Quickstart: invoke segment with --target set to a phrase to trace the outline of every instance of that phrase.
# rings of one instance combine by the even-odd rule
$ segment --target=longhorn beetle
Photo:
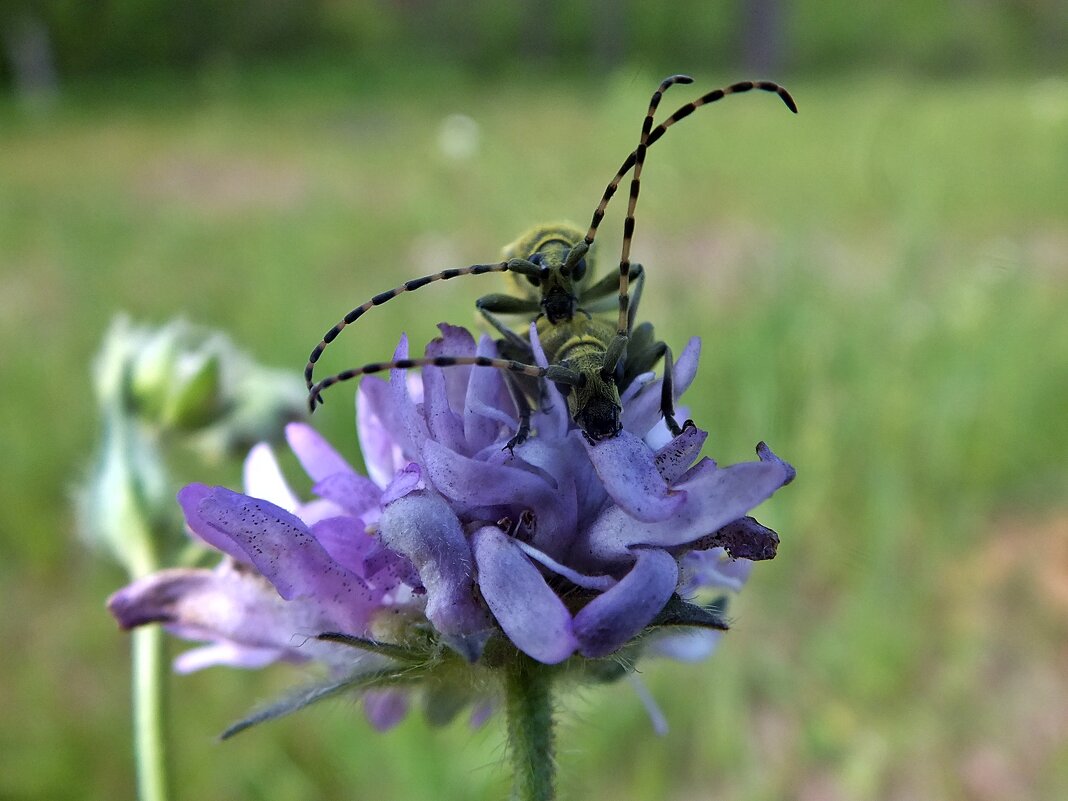
[[[650,370],[663,355],[665,362],[661,409],[669,428],[675,436],[683,430],[674,419],[671,352],[665,343],[655,341],[651,324],[632,327],[644,280],[644,269],[629,260],[641,174],[647,149],[672,125],[702,106],[732,94],[758,89],[776,93],[795,114],[796,104],[785,88],[770,82],[742,82],[707,93],[678,109],[654,130],[651,124],[663,94],[671,85],[692,83],[688,76],[678,75],[665,79],[652,96],[642,127],[638,147],[629,155],[606,188],[585,236],[576,228],[562,224],[537,227],[506,248],[504,261],[448,270],[419,278],[376,296],[351,311],[327,333],[311,353],[305,372],[311,410],[322,401],[321,392],[337,382],[384,370],[429,366],[475,365],[507,370],[514,378],[522,376],[553,381],[567,399],[570,415],[591,443],[618,434],[621,428],[619,394],[638,374]],[[503,354],[517,358],[443,357],[372,363],[313,383],[313,367],[329,343],[370,308],[436,281],[491,272],[509,272],[525,278],[539,292],[528,291],[521,297],[503,294],[486,295],[475,303],[481,314],[504,338],[500,343]],[[585,285],[590,272],[587,258],[608,204],[624,176],[633,166],[633,172],[618,275],[609,274],[592,286]],[[533,353],[529,342],[502,323],[495,314],[523,314],[536,313],[539,337],[550,364],[544,368],[532,365]],[[506,446],[510,449],[524,440],[529,432],[530,407],[525,396],[531,392],[513,391],[520,414],[520,428]],[[618,317],[615,329],[590,315],[615,291],[618,295]],[[627,291],[632,281],[635,285],[633,303]]]

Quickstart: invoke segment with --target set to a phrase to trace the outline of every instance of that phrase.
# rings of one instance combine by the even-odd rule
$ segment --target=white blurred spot
[[[453,114],[446,117],[439,126],[438,137],[438,146],[442,154],[450,159],[458,161],[467,161],[477,154],[480,145],[481,129],[478,123],[471,117],[461,114]]]

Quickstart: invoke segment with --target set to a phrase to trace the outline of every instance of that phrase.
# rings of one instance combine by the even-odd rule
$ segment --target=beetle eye
[[[587,263],[585,258],[581,258],[576,264],[573,269],[573,274],[572,276],[574,281],[581,281],[584,276],[587,269]]]

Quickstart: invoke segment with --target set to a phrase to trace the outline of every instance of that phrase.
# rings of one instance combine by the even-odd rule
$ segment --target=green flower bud
[[[172,371],[167,395],[159,415],[160,422],[165,428],[189,431],[197,430],[210,424],[219,418],[225,408],[225,400],[223,396],[222,357],[219,352],[210,352],[206,348],[198,352],[183,355]]]

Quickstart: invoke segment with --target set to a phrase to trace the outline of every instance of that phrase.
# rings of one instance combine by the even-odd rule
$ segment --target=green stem
[[[514,772],[512,801],[551,801],[555,797],[554,784],[553,722],[551,700],[551,669],[521,654],[518,660],[506,674],[506,707],[509,748]]]
[[[164,726],[165,681],[167,675],[165,642],[163,629],[157,625],[136,628],[132,633],[133,708],[135,752],[139,801],[167,801],[169,793],[166,740]]]

